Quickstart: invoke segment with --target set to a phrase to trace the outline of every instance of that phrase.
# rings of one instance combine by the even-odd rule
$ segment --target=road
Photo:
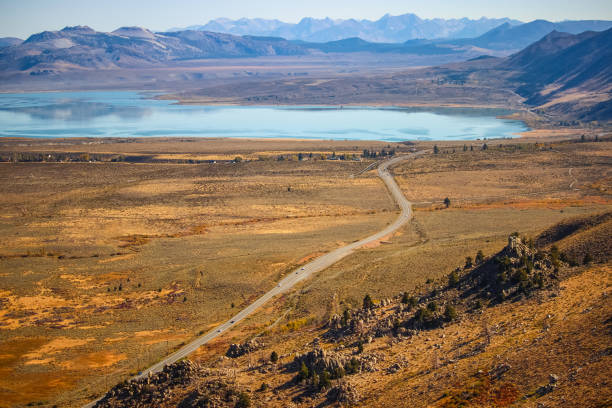
[[[388,169],[399,162],[423,153],[419,152],[408,155],[399,156],[381,163],[378,168],[378,175],[386,185],[393,198],[401,210],[400,216],[392,223],[382,230],[363,239],[339,248],[317,258],[293,271],[279,282],[276,286],[227,321],[181,348],[142,372],[134,378],[145,378],[151,373],[159,372],[167,365],[174,363],[194,352],[200,347],[226,332],[241,321],[251,315],[270,299],[289,290],[298,283],[308,278],[313,274],[323,270],[337,262],[362,246],[380,240],[394,232],[410,220],[412,216],[411,204],[404,196]],[[86,408],[93,407],[97,400],[83,407]]]

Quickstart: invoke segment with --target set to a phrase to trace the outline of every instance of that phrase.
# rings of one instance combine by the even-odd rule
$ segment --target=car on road
[[[231,320],[230,323],[233,324],[236,322],[233,320]]]

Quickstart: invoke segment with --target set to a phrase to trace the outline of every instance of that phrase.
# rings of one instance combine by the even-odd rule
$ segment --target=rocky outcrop
[[[191,383],[196,379],[200,378],[201,370],[200,366],[188,360],[184,360],[164,367],[162,371],[144,378],[124,382],[117,385],[110,390],[95,406],[100,408],[105,407],[125,407],[148,406],[158,405],[166,400],[170,397],[172,389],[176,387],[183,387]]]
[[[318,372],[326,371],[330,373],[334,372],[340,368],[344,369],[350,359],[350,357],[339,353],[329,352],[319,348],[303,354],[297,354],[294,358],[294,364],[298,369],[303,362],[309,369]]]
[[[360,401],[360,396],[358,392],[356,387],[347,382],[341,382],[341,383],[331,388],[327,394],[327,400],[330,402],[334,402],[339,403],[343,405],[352,405]]]
[[[265,345],[256,339],[252,339],[242,344],[231,344],[226,352],[226,356],[232,358],[236,358],[241,356],[255,351],[263,347]]]

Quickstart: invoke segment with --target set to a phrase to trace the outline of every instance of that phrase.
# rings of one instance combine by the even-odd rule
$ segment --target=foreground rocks
[[[234,407],[241,394],[238,389],[229,383],[219,378],[211,378],[208,372],[198,365],[188,360],[184,360],[167,366],[160,372],[138,380],[125,381],[112,388],[94,407],[101,408],[175,406],[182,408],[199,407]],[[194,388],[186,396],[184,392],[190,388]]]

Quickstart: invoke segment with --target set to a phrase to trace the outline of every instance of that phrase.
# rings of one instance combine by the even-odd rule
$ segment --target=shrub
[[[427,309],[433,313],[435,313],[437,311],[438,307],[436,302],[434,301],[428,302]]]
[[[483,250],[479,250],[476,255],[475,260],[476,264],[479,264],[483,262],[484,260],[484,255],[482,251]]]
[[[345,369],[347,374],[354,374],[359,372],[360,367],[360,363],[358,359],[354,357],[352,357],[350,361],[347,364]]]
[[[344,368],[339,366],[340,367],[336,367],[334,371],[333,376],[335,379],[339,379],[345,376],[345,372]]]
[[[447,305],[444,312],[444,318],[445,316],[446,320],[451,321],[455,320],[457,317],[457,313],[455,308],[451,305]]]
[[[251,402],[250,397],[246,392],[241,392],[238,397],[238,400],[235,406],[237,408],[247,408],[251,406]]]
[[[357,346],[357,350],[358,354],[364,353],[363,352],[364,350],[363,346],[363,342],[361,341],[359,341]]]
[[[404,292],[403,297],[402,295],[401,303],[408,305],[410,309],[417,305],[417,299],[413,296],[409,296],[408,293],[409,292]]]
[[[515,272],[513,276],[513,281],[516,283],[528,281],[529,277],[526,270],[526,269],[521,268]]]
[[[347,325],[349,320],[350,320],[351,315],[349,310],[347,309],[345,309],[341,320],[341,324],[343,327]]]
[[[447,209],[450,206],[451,202],[451,201],[447,196],[444,200],[444,203]]]
[[[453,271],[449,276],[449,287],[454,287],[458,285],[459,281],[459,277],[456,271]]]
[[[374,305],[372,299],[369,294],[366,294],[366,295],[363,300],[363,309],[371,309],[373,306]]]
[[[267,383],[263,382],[262,383],[260,387],[259,387],[258,391],[263,392],[269,389],[269,385]]]
[[[278,360],[278,353],[276,351],[272,351],[272,352],[270,356],[270,360],[272,363],[276,363]]]
[[[533,278],[532,282],[534,286],[536,286],[541,289],[542,288],[544,287],[544,279],[542,274],[541,273],[537,273]]]
[[[593,260],[593,257],[589,254],[591,253],[586,253],[584,256],[583,260],[583,264],[586,265],[590,264]]]
[[[468,268],[472,267],[473,266],[473,262],[471,257],[469,256],[467,257],[466,258],[465,267]]]
[[[415,320],[420,323],[424,323],[428,321],[433,317],[431,311],[425,308],[418,308],[415,314]]]

